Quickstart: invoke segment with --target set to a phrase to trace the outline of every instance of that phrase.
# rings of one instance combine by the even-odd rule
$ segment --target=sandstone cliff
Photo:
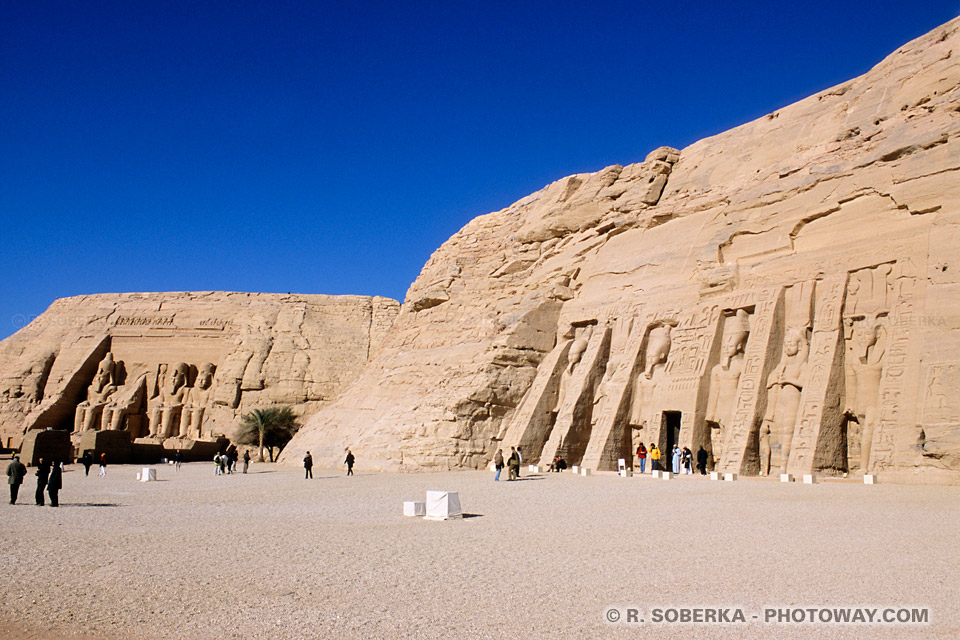
[[[189,367],[183,388],[197,388],[196,379],[206,364],[213,378],[194,394],[194,406],[202,409],[202,435],[231,434],[241,414],[251,409],[279,403],[294,405],[300,413],[317,411],[354,380],[395,319],[400,304],[381,297],[195,292],[191,293],[143,293],[90,295],[56,300],[44,314],[0,344],[0,435],[4,447],[18,447],[26,431],[47,428],[74,429],[76,406],[83,401],[109,352],[113,362],[104,382],[104,405],[128,395],[158,395],[164,371],[181,362]],[[98,429],[104,407],[95,407],[98,415],[90,415],[92,428]],[[129,412],[147,415],[145,406]]]
[[[297,461],[308,448],[323,464],[341,464],[345,447],[352,447],[360,468],[417,470],[485,466],[497,448],[522,445],[526,463],[557,456],[594,468],[613,468],[641,442],[706,448],[716,468],[744,473],[881,471],[925,481],[956,481],[960,464],[960,276],[956,250],[960,243],[960,33],[960,18],[900,48],[865,75],[680,151],[664,147],[652,152],[644,163],[567,177],[503,210],[474,219],[436,251],[412,286],[383,347],[338,399],[318,412],[284,452],[284,461]]]

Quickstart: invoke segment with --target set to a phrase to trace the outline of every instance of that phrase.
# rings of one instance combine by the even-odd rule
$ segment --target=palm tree
[[[268,450],[271,463],[273,460],[273,449],[285,446],[300,427],[296,413],[288,406],[283,405],[260,409],[255,409],[244,415],[241,420],[241,442],[251,444],[253,440],[258,443],[259,462],[264,462],[264,448]]]

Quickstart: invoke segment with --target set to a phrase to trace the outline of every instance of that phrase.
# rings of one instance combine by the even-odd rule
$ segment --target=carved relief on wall
[[[750,314],[743,308],[725,316],[722,335],[720,362],[711,369],[709,391],[706,414],[706,419],[710,427],[713,459],[717,461],[721,460],[723,445],[733,421],[736,405],[738,384],[743,370],[744,355],[750,330]]]
[[[594,326],[590,325],[572,328],[566,335],[572,343],[568,352],[567,363],[562,372],[558,388],[557,398],[552,411],[554,415],[558,414],[567,400],[574,375],[591,338]]]
[[[848,463],[850,470],[868,468],[874,431],[877,425],[880,384],[887,357],[890,304],[892,265],[885,264],[876,267],[860,270],[850,274],[843,317],[845,348],[845,399],[844,404],[848,449]]]

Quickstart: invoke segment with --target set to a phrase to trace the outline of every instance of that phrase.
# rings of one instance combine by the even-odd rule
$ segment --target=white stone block
[[[426,503],[419,501],[405,501],[403,504],[403,516],[424,516],[426,513]]]
[[[580,469],[578,465],[574,465],[571,467],[573,475],[574,474],[579,474],[579,471]]]
[[[618,459],[618,471],[627,469],[626,468],[626,460],[621,458],[622,459]]]
[[[817,484],[817,479],[815,474],[803,474],[803,484]]]
[[[655,479],[660,477],[661,471],[657,470],[652,470],[651,475]]]
[[[157,477],[156,473],[156,469],[152,468],[143,468],[140,474],[138,474],[138,480],[142,482],[156,481]]]
[[[580,472],[582,476],[591,476],[591,469],[587,468],[582,468],[581,467]]]
[[[444,520],[462,518],[462,512],[458,494],[457,492],[438,491],[426,491],[425,519],[430,520]]]
[[[723,480],[728,482],[732,482],[737,480],[738,478],[738,474],[734,473],[729,473],[729,472],[723,474]]]
[[[864,484],[871,485],[878,484],[878,478],[876,474],[864,474]]]
[[[669,480],[673,478],[674,477],[673,473],[668,471],[665,471],[660,473],[660,479],[665,480]]]
[[[496,472],[496,465],[493,463],[492,462],[489,466],[489,470],[492,472]]]
[[[780,482],[783,483],[790,483],[794,481],[794,478],[792,474],[782,473],[780,475]]]
[[[632,477],[634,472],[630,469],[628,469],[624,468],[624,469],[619,470],[618,475],[621,477]]]
[[[720,481],[722,477],[720,473],[716,471],[711,471],[710,474],[710,479],[714,481]]]

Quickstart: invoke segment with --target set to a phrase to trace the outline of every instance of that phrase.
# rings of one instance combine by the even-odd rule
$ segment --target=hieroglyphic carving
[[[840,344],[841,334],[841,311],[843,307],[846,278],[846,274],[836,274],[817,283],[813,330],[805,384],[801,395],[799,412],[790,448],[789,460],[781,460],[781,466],[796,474],[808,473],[828,466],[834,468],[842,466],[840,446],[843,439],[841,435],[841,417],[834,408],[838,405],[841,358]]]
[[[755,309],[751,322],[750,338],[744,351],[743,363],[737,390],[735,406],[728,430],[728,434],[723,446],[723,457],[716,463],[719,470],[745,473],[748,466],[752,466],[748,449],[758,412],[762,410],[762,396],[761,392],[765,378],[764,366],[773,333],[777,308],[777,300],[771,290],[765,288],[757,296]]]

